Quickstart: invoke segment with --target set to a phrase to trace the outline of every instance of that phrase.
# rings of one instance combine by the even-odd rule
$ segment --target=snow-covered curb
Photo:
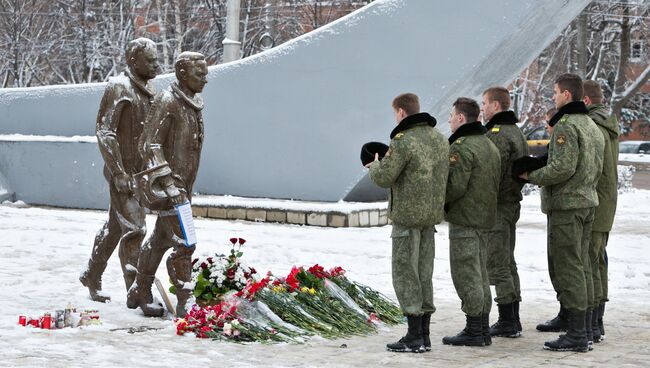
[[[7,142],[67,142],[90,143],[97,143],[97,138],[94,136],[65,136],[43,135],[34,135],[12,134],[2,134],[0,137],[0,141]]]
[[[194,196],[192,200],[194,206],[237,208],[274,210],[289,211],[314,212],[336,212],[346,214],[360,211],[377,210],[385,210],[388,206],[387,202],[371,202],[367,203],[355,202],[346,202],[342,201],[336,202],[320,202],[302,201],[262,198],[249,198],[233,196],[199,195]]]

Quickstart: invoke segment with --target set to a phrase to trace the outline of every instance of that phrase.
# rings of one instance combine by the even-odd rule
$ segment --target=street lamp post
[[[226,36],[222,43],[224,47],[223,54],[223,63],[241,59],[241,43],[239,40],[240,7],[240,0],[227,0]]]

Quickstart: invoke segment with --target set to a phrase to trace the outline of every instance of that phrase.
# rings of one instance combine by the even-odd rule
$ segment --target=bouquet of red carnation
[[[202,306],[194,305],[184,319],[175,319],[177,334],[193,333],[198,338],[207,338],[245,342],[259,341],[302,342],[301,336],[306,332],[285,323],[266,308],[261,308],[254,302],[234,296],[215,305]]]

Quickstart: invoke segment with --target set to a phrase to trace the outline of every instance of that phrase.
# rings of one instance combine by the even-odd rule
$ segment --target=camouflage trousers
[[[424,313],[432,313],[436,311],[433,302],[433,293],[432,280],[435,251],[434,235],[436,231],[434,226],[421,228],[410,228],[394,224],[391,235],[392,241],[392,279],[395,292],[402,311],[406,315],[418,316]]]
[[[461,308],[466,315],[474,317],[490,312],[492,302],[487,267],[487,245],[488,231],[481,229],[462,226],[449,223],[449,232],[450,265],[453,284],[462,303]]]
[[[499,203],[497,210],[496,224],[488,233],[488,243],[487,268],[490,284],[495,286],[496,298],[493,300],[499,304],[510,304],[521,300],[520,282],[517,270],[517,265],[514,257],[514,253],[516,238],[516,223],[520,216],[520,202],[513,202],[511,203]]]
[[[593,304],[593,285],[589,255],[591,232],[594,216],[594,208],[586,208],[570,210],[556,210],[550,211],[547,217],[548,223],[548,234],[547,241],[549,274],[558,299],[563,306],[569,310],[584,311]]]
[[[608,297],[608,269],[606,249],[610,232],[601,232],[593,231],[591,236],[590,255],[594,293],[594,307],[609,300]]]

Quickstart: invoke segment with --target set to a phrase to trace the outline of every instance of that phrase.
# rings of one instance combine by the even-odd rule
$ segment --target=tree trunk
[[[577,22],[577,50],[576,48],[577,56],[577,74],[584,78],[586,76],[587,68],[587,27],[588,23],[587,14],[583,11],[579,16]]]
[[[620,118],[622,109],[629,100],[632,97],[639,91],[650,78],[650,65],[648,65],[642,73],[638,76],[636,80],[621,93],[616,95],[617,99],[612,102],[612,113]]]
[[[619,59],[614,86],[614,90],[611,101],[612,111],[620,121],[623,105],[623,101],[627,99],[623,96],[625,88],[626,79],[625,70],[628,66],[630,54],[630,34],[631,26],[629,20],[629,7],[626,0],[621,0],[622,12],[622,18],[620,40],[620,52]]]

